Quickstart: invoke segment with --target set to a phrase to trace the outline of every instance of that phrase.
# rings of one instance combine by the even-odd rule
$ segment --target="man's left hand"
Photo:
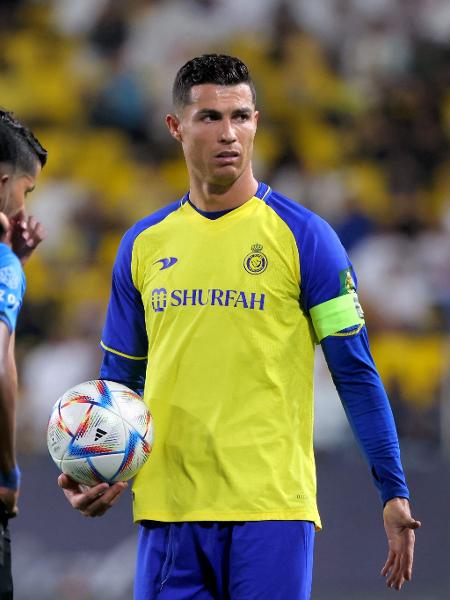
[[[410,511],[409,500],[402,498],[393,498],[386,503],[383,513],[384,525],[388,541],[389,550],[387,560],[381,571],[382,575],[387,578],[386,583],[388,587],[400,590],[405,582],[411,580],[412,572],[415,537],[414,531],[420,527],[421,523],[413,518]]]

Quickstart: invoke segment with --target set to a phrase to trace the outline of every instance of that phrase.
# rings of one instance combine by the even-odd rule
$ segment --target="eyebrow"
[[[195,115],[200,118],[206,116],[217,117],[221,117],[223,113],[214,109],[204,108],[199,110]],[[239,108],[232,111],[232,116],[243,115],[251,115],[252,109],[246,107],[244,108]]]

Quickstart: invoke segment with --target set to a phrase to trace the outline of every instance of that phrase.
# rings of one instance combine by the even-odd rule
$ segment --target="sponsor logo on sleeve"
[[[356,290],[356,286],[350,268],[348,268],[339,272],[340,284],[340,296],[347,294],[352,295],[354,300],[356,310],[360,318],[363,319],[364,317],[364,313],[360,304]]]

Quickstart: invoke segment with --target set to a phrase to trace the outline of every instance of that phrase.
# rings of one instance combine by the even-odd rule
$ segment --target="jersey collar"
[[[258,198],[262,200],[266,200],[271,191],[270,186],[263,182],[258,182],[258,187],[254,197]],[[198,212],[202,215],[206,217],[206,211],[203,211],[194,206],[190,200],[190,193],[189,191],[180,199],[180,206],[188,203]],[[216,215],[210,218],[215,219],[221,216],[221,213],[225,214],[237,209],[228,209],[223,211],[215,211],[210,214]]]

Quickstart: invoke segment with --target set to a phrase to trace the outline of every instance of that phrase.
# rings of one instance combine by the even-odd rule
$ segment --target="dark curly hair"
[[[34,174],[37,160],[43,167],[47,160],[47,152],[40,143],[31,131],[16,119],[12,113],[0,109],[0,162],[9,163],[15,172],[22,172],[28,174]]]
[[[192,59],[180,68],[175,78],[172,91],[172,96],[173,102],[176,107],[183,107],[190,103],[190,90],[195,85],[212,83],[212,84],[228,86],[244,83],[248,84],[251,90],[253,103],[256,104],[256,94],[255,87],[247,67],[240,59],[231,56],[219,54],[206,54]]]

